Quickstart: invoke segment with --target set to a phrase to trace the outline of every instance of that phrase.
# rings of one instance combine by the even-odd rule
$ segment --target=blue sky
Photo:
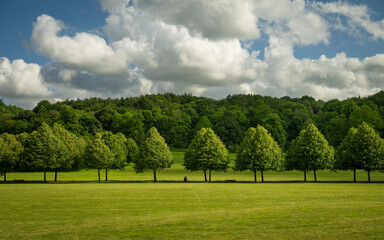
[[[281,97],[286,95],[294,97],[309,95],[322,99],[341,98],[372,94],[384,88],[384,0],[355,1],[255,0],[223,1],[120,0],[83,1],[21,0],[1,0],[0,5],[0,98],[11,104],[31,108],[40,100],[47,99],[52,102],[64,99],[99,97],[125,97],[160,92],[188,93],[217,98],[222,98],[229,94],[250,93]]]

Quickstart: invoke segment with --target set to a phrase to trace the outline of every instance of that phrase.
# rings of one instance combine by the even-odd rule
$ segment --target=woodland
[[[187,149],[184,159],[185,168],[192,171],[203,170],[207,182],[206,170],[211,180],[211,170],[226,171],[229,163],[228,152],[237,152],[235,170],[250,170],[254,172],[256,182],[256,171],[273,170],[303,170],[305,179],[306,171],[313,170],[316,178],[316,170],[327,169],[363,169],[368,172],[368,180],[370,171],[383,169],[384,140],[384,90],[371,96],[350,98],[342,101],[335,99],[327,101],[317,100],[309,96],[298,98],[285,97],[279,98],[256,95],[232,95],[220,100],[193,96],[189,94],[177,95],[170,93],[115,99],[94,98],[62,101],[52,104],[46,100],[39,102],[35,108],[29,110],[0,103],[0,128],[2,151],[1,170],[6,181],[6,171],[44,171],[44,182],[46,171],[56,171],[55,180],[59,171],[74,171],[84,168],[99,169],[99,182],[101,169],[122,169],[133,161],[135,172],[152,171],[156,182],[156,171],[170,167],[172,159],[168,146],[172,149]],[[203,164],[195,162],[202,156],[207,156]],[[203,147],[213,146],[204,152]],[[208,164],[208,160],[217,161]],[[247,155],[246,150],[253,153]],[[339,160],[334,163],[334,157]]]

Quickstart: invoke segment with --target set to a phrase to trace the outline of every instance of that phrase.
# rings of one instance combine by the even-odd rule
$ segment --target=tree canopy
[[[135,159],[134,164],[134,168],[137,173],[148,171],[153,171],[154,177],[154,182],[157,182],[156,172],[165,168],[169,168],[173,162],[173,158],[168,146],[163,137],[159,133],[155,127],[152,127],[147,133],[141,143],[139,150],[139,157]]]
[[[314,170],[314,178],[317,182],[316,170],[329,169],[333,168],[334,158],[334,151],[333,147],[329,145],[326,139],[316,127],[314,124],[309,124],[306,129],[302,130],[299,135],[292,143],[291,148],[287,151],[286,160],[286,169],[295,169],[299,170],[304,171],[304,181],[306,181],[306,172],[310,170]]]
[[[259,125],[258,124],[257,128],[249,128],[243,140],[238,149],[237,155],[235,163],[235,169],[242,171],[243,170],[251,170],[254,174],[255,183],[257,180],[256,175],[256,171],[261,171],[262,181],[264,181],[264,177],[263,172],[269,170],[283,170],[283,166],[284,162],[282,150],[266,129]]]
[[[384,161],[384,140],[380,138],[379,134],[374,131],[374,129],[364,122],[356,128],[351,128],[341,144],[337,150],[337,168],[345,170],[354,170],[354,181],[356,181],[356,169],[362,169],[367,171],[368,177],[368,181],[371,182],[370,176],[370,172],[382,169]]]
[[[207,181],[206,172],[209,169],[209,181],[211,181],[211,170],[220,171],[225,171],[228,169],[229,159],[228,151],[223,143],[213,130],[209,128],[201,128],[196,135],[189,145],[187,150],[184,155],[184,162],[183,164],[186,170],[196,171],[199,170],[203,170],[204,172],[205,181]]]
[[[18,160],[19,160],[19,156],[23,149],[23,148],[22,144],[18,141],[14,135],[6,133],[4,133],[0,135],[0,174],[4,174],[4,181],[6,181],[6,173],[12,170],[16,165]]]
[[[114,157],[114,156],[110,149],[107,145],[102,138],[100,134],[96,134],[92,140],[93,141],[90,141],[85,149],[84,156],[87,167],[93,169],[97,169],[98,171],[98,181],[101,182],[100,175],[100,171],[101,169],[105,169],[109,166],[111,165],[111,161],[113,161]]]
[[[54,134],[52,130],[47,124],[43,123],[38,129],[30,134],[26,142],[25,150],[23,154],[30,168],[36,171],[44,171],[44,182],[46,182],[46,171],[58,171],[62,167],[71,165],[67,163],[68,159],[69,151],[62,140],[61,140]]]

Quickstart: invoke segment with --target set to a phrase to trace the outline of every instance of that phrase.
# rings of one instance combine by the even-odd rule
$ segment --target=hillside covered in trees
[[[40,101],[33,110],[26,110],[0,102],[0,133],[19,134],[25,132],[30,133],[40,127],[43,122],[51,126],[55,123],[59,123],[67,130],[79,136],[89,137],[98,132],[109,131],[116,133],[120,132],[128,138],[132,138],[139,143],[150,128],[155,126],[171,148],[187,148],[197,131],[203,127],[211,127],[232,153],[241,142],[248,128],[260,125],[267,129],[283,150],[287,150],[293,140],[298,136],[299,132],[311,123],[317,126],[332,146],[337,147],[347,134],[349,129],[365,122],[375,129],[383,138],[384,134],[384,90],[374,95],[362,98],[357,97],[341,101],[340,100],[318,101],[311,97],[294,98],[286,97],[278,98],[256,95],[231,95],[224,99],[218,100],[188,95],[177,95],[170,93],[118,99],[107,99],[93,98],[81,100],[69,100],[52,104],[47,101]]]

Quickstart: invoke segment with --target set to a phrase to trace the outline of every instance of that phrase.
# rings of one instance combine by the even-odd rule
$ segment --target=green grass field
[[[238,183],[120,183],[105,184],[81,183],[79,184],[0,184],[0,197],[1,215],[0,222],[0,239],[384,239],[384,183],[266,183],[262,184]]]
[[[183,152],[173,151],[175,163],[170,169],[159,172],[158,179],[171,182],[152,183],[152,173],[135,174],[131,167],[124,171],[113,170],[109,172],[109,180],[132,181],[128,183],[72,183],[46,184],[42,183],[0,184],[0,239],[384,239],[384,173],[376,172],[372,174],[372,180],[381,183],[366,183],[367,177],[365,172],[358,171],[358,183],[336,181],[352,181],[353,176],[351,171],[334,172],[320,171],[318,177],[319,183],[310,182],[304,183],[291,181],[302,181],[303,173],[296,171],[278,173],[274,172],[265,173],[266,183],[252,183],[253,177],[251,171],[222,173],[212,172],[213,181],[222,181],[229,179],[250,182],[236,183],[217,182],[213,183],[196,182],[204,180],[202,172],[186,172],[181,165]],[[59,181],[97,181],[97,170],[84,170],[79,172],[67,173],[59,173]],[[8,180],[21,179],[29,181],[42,181],[43,173],[8,173]],[[184,175],[194,182],[182,183]],[[48,173],[48,180],[53,181],[53,173]],[[313,182],[313,174],[309,173],[308,180]],[[139,183],[133,181],[144,181]]]
[[[204,176],[202,171],[198,171],[194,172],[186,171],[182,165],[184,151],[172,151],[174,159],[174,163],[171,168],[160,171],[157,175],[158,181],[183,181],[185,175],[189,181],[204,181]],[[151,172],[136,174],[132,168],[132,166],[128,166],[125,171],[115,170],[110,170],[108,173],[108,181],[153,181],[153,173]],[[212,181],[219,181],[232,180],[248,182],[254,181],[252,171],[236,172],[230,169],[226,172],[212,172]],[[97,181],[97,170],[83,170],[76,172],[58,172],[58,181]],[[264,179],[266,182],[287,181],[303,181],[303,172],[299,171],[290,171],[280,172],[268,171],[264,173]],[[345,171],[331,172],[327,170],[317,172],[317,178],[319,182],[339,181],[341,182],[353,180],[353,171]],[[10,181],[16,180],[35,181],[43,181],[43,173],[39,172],[30,172],[26,173],[22,172],[12,172],[7,174],[7,180]],[[373,172],[370,179],[374,182],[384,182],[384,172]],[[357,171],[357,181],[363,182],[367,182],[367,173],[363,171]],[[47,173],[47,181],[54,181],[54,173]],[[313,172],[308,172],[307,177],[307,181],[313,181]],[[230,156],[232,163],[236,156],[235,154],[230,154]],[[102,171],[101,177],[105,180],[105,171]],[[260,173],[258,173],[258,179],[260,182],[261,178]]]

